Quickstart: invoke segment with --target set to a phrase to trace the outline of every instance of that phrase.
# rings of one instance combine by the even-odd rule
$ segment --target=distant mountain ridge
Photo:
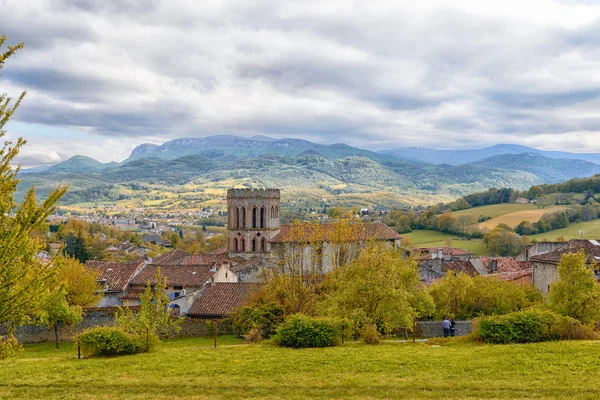
[[[499,144],[494,146],[479,149],[457,150],[440,150],[422,147],[409,147],[378,151],[379,154],[402,158],[404,159],[409,158],[438,165],[443,164],[457,165],[473,163],[491,157],[506,154],[536,153],[549,158],[576,159],[587,161],[600,164],[600,154],[596,153],[575,153],[556,151],[546,151],[520,145],[510,144]]]
[[[523,190],[532,186],[600,173],[600,165],[579,159],[550,157],[546,154],[565,154],[560,152],[527,151],[529,147],[513,145],[500,145],[478,150],[449,151],[418,148],[400,154],[393,152],[375,152],[342,144],[323,145],[300,139],[276,139],[264,136],[240,137],[229,135],[219,135],[200,138],[179,138],[161,144],[143,144],[135,148],[128,159],[120,163],[101,163],[89,157],[77,156],[48,168],[20,172],[20,193],[33,184],[42,196],[58,184],[72,186],[64,200],[65,204],[140,197],[146,199],[151,191],[174,187],[178,193],[187,193],[192,186],[200,193],[207,187],[213,193],[233,186],[254,187],[277,187],[317,206],[326,196],[333,196],[346,205],[393,207],[428,202],[448,201],[467,194],[478,192],[493,187],[508,187]]]

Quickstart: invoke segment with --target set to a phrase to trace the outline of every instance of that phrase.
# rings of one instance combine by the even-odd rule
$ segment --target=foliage
[[[344,269],[330,276],[329,286],[333,288],[320,306],[321,313],[348,319],[352,323],[352,327],[356,333],[360,333],[364,326],[374,324],[384,333],[390,333],[397,329],[411,326],[413,319],[432,315],[434,308],[428,293],[421,288],[418,268],[416,262],[402,257],[402,253],[381,243],[370,243],[360,253],[357,259]]]
[[[82,354],[87,357],[96,356],[111,356],[135,354],[147,351],[153,348],[157,344],[155,339],[148,342],[144,336],[128,333],[117,327],[96,327],[87,330],[79,335],[76,340],[81,347]]]
[[[182,319],[175,319],[170,316],[170,311],[168,307],[169,299],[165,293],[166,285],[166,278],[161,275],[159,267],[156,274],[153,278],[155,285],[147,282],[144,293],[140,297],[141,304],[139,310],[135,312],[130,308],[119,308],[118,312],[115,318],[116,324],[126,332],[137,335],[141,335],[151,339],[166,336],[172,331],[179,332]]]
[[[280,304],[284,310],[285,315],[298,313],[313,314],[317,300],[316,289],[316,282],[305,282],[302,275],[294,275],[286,274],[276,269],[264,269],[261,274],[261,278],[264,283],[260,288],[256,296],[266,302]]]
[[[14,169],[11,165],[25,141],[20,137],[15,144],[6,141],[0,152],[0,325],[7,325],[10,334],[17,326],[30,322],[32,316],[39,316],[44,306],[49,300],[49,287],[53,284],[54,276],[51,266],[37,259],[37,252],[45,247],[39,238],[32,237],[38,227],[42,225],[48,216],[54,212],[59,200],[67,189],[61,188],[52,191],[42,204],[38,204],[33,187],[27,191],[23,202],[19,205],[15,202],[14,197],[18,182],[16,178],[19,168]],[[14,103],[10,97],[0,93],[0,137],[5,136],[4,127],[20,104],[25,95],[23,92]],[[0,53],[0,69],[4,66],[5,61],[19,49],[23,47],[22,43],[16,46],[8,46],[8,50]],[[7,38],[0,35],[0,49],[4,44]]]
[[[590,323],[600,321],[600,286],[596,283],[593,270],[587,264],[587,255],[583,252],[571,254],[564,254],[561,259],[558,265],[558,280],[550,284],[549,299],[549,305],[552,310],[561,315],[572,317],[584,323]]]
[[[380,339],[380,335],[377,329],[377,326],[373,324],[363,326],[362,335],[363,339],[366,344],[375,345],[376,345],[380,344],[381,340]]]
[[[299,348],[322,347],[328,347],[338,345],[341,334],[341,325],[340,321],[326,318],[315,318],[300,314],[296,314],[287,318],[284,324],[279,327],[275,336],[275,342],[281,346],[286,347]]]
[[[252,304],[238,308],[229,317],[235,330],[244,334],[248,334],[254,330],[260,330],[262,338],[270,338],[275,332],[277,328],[284,320],[284,308],[278,303],[272,302],[268,302],[263,299],[260,299]]]
[[[18,341],[14,336],[10,336],[6,337],[0,336],[0,361],[2,361],[16,356],[19,352],[23,351],[23,348]]]
[[[58,328],[60,324],[69,325],[74,325],[82,321],[82,308],[94,306],[100,301],[103,295],[100,287],[97,281],[97,272],[87,268],[77,260],[68,256],[54,258],[54,268],[57,274],[57,285],[53,291],[54,295],[46,306],[42,315],[39,321],[54,329],[56,342],[56,347],[59,348],[59,337]]]
[[[521,238],[509,228],[498,225],[498,227],[489,232],[484,235],[484,241],[492,253],[501,256],[516,256],[523,250],[524,244]]]
[[[591,325],[584,325],[572,318],[559,315],[549,310],[537,309],[533,308],[500,316],[483,317],[479,322],[479,334],[484,341],[491,343],[525,343],[564,339],[594,339],[598,336]]]
[[[466,319],[486,315],[500,315],[527,308],[541,301],[541,296],[537,290],[511,281],[504,281],[491,277],[484,277],[480,276],[472,277],[464,273],[448,274],[444,277],[432,283],[428,291],[434,301],[436,311],[435,316],[439,318],[445,316],[452,316],[458,319]]]

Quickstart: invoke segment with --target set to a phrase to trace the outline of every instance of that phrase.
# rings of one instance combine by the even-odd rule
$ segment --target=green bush
[[[158,339],[155,335],[150,335],[146,337],[142,335],[134,335],[127,333],[120,328],[112,327],[95,327],[84,332],[77,337],[77,342],[81,347],[82,354],[85,356],[109,356],[135,354],[145,352],[150,350],[156,346]]]
[[[323,318],[314,318],[299,314],[288,317],[284,324],[279,327],[275,336],[275,342],[281,346],[287,347],[298,348],[329,347],[337,345],[342,331],[341,321]]]
[[[277,327],[284,322],[284,309],[280,304],[272,302],[261,301],[239,308],[233,312],[230,318],[233,328],[243,335],[247,335],[253,330],[259,329],[262,338],[269,338],[275,334]]]
[[[491,343],[523,343],[565,339],[595,339],[598,335],[591,326],[582,324],[571,317],[565,317],[548,310],[536,309],[529,309],[523,311],[515,312],[501,316],[484,317],[479,320],[477,335],[484,341]]]

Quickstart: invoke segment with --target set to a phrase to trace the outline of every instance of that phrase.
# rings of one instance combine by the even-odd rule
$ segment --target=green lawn
[[[590,239],[600,239],[600,220],[596,220],[592,221],[575,223],[570,223],[568,227],[543,233],[529,236],[530,239],[535,239],[538,241],[553,240],[562,235],[566,240],[579,238]],[[584,232],[581,236],[579,232],[581,230]]]
[[[490,254],[482,239],[461,240],[458,236],[435,231],[425,230],[415,230],[409,233],[402,234],[402,236],[411,238],[414,247],[432,247],[445,246],[448,239],[450,239],[453,247],[461,248],[474,253],[477,256],[482,256]]]
[[[293,350],[266,345],[235,344],[235,340],[230,339],[216,349],[209,347],[210,339],[185,339],[168,342],[152,353],[124,357],[77,360],[72,346],[66,346],[60,351],[53,351],[50,345],[26,346],[26,351],[18,359],[0,363],[0,398],[5,399],[227,399],[250,398],[254,399],[349,398],[360,399],[415,398],[438,399],[480,398],[501,399],[524,398],[536,399],[569,398],[600,399],[600,342],[559,342],[519,345],[484,345],[455,343],[439,346],[425,342],[414,344],[410,343],[388,342],[376,347],[353,343],[334,348]]]

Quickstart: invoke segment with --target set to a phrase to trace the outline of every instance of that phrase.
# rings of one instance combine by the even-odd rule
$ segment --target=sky
[[[23,90],[29,91],[21,107],[6,127],[8,140],[23,136],[29,141],[18,159],[25,166],[53,164],[79,153],[104,161],[123,161],[135,146],[142,143],[161,143],[177,137],[201,137],[215,134],[266,135],[277,138],[294,137],[321,143],[342,143],[374,150],[414,146],[437,148],[477,148],[500,143],[516,143],[541,149],[600,153],[600,1],[506,0],[349,1],[335,0],[301,1],[93,0],[0,0],[0,34],[6,34],[8,44],[25,43],[25,48],[7,61],[0,78],[0,92],[16,97]]]

